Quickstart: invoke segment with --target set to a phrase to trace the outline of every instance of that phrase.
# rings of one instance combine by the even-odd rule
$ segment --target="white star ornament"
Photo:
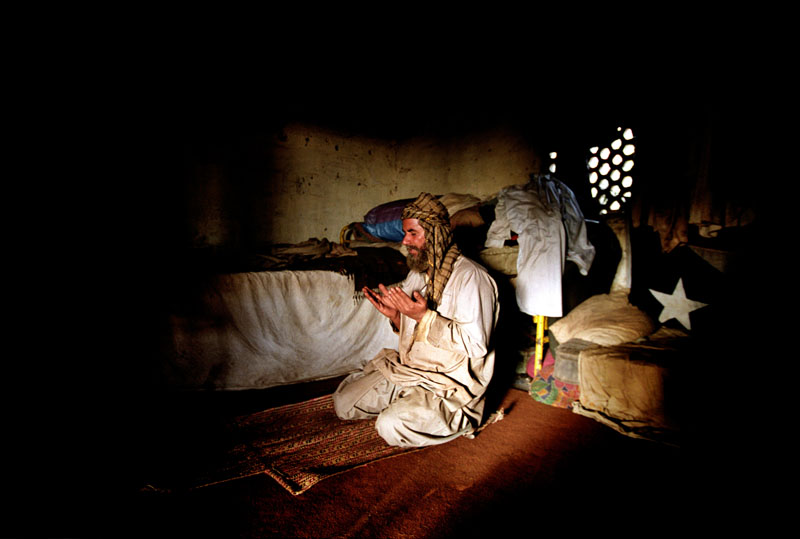
[[[700,308],[707,306],[707,304],[692,300],[687,299],[681,277],[678,281],[672,294],[667,294],[651,289],[649,290],[664,307],[659,317],[659,322],[662,323],[673,318],[677,319],[686,329],[691,330],[691,326],[689,313]]]

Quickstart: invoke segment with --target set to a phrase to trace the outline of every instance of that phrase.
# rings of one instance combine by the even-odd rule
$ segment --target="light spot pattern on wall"
[[[589,187],[591,196],[599,206],[599,214],[603,215],[622,210],[627,202],[632,196],[633,176],[632,171],[634,167],[635,145],[633,131],[629,128],[618,127],[616,135],[609,145],[604,147],[596,146],[589,149],[589,156],[587,160],[587,168],[589,175]]]
[[[549,153],[549,164],[548,169],[550,173],[555,173],[556,171],[556,166],[557,152],[554,151]]]

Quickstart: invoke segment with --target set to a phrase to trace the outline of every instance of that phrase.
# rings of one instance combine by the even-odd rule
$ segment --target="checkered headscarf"
[[[460,255],[460,251],[453,240],[449,214],[445,206],[435,197],[428,193],[421,193],[415,201],[407,205],[402,214],[403,219],[413,218],[418,220],[425,233],[426,243],[426,251],[428,255],[428,277],[427,298],[431,307],[435,309],[441,299],[442,293],[446,283],[450,276],[456,258]]]

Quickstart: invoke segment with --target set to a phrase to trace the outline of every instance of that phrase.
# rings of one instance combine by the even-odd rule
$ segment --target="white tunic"
[[[573,192],[562,182],[548,175],[543,175],[531,180],[528,184],[508,187],[499,191],[494,220],[487,233],[486,247],[502,247],[512,230],[518,233],[519,248],[517,262],[516,300],[521,311],[531,315],[562,316],[562,278],[565,260],[573,261],[578,267],[581,274],[587,275],[595,256],[595,249],[588,239],[584,217]]]
[[[429,310],[418,325],[413,319],[401,315],[398,350],[385,349],[360,371],[344,380],[333,396],[337,412],[344,419],[377,417],[376,429],[391,445],[418,446],[442,443],[473,431],[483,419],[484,396],[494,371],[495,355],[491,339],[499,313],[497,285],[483,267],[461,255],[456,261],[436,311]],[[400,287],[410,296],[417,290],[424,298],[426,291],[426,275],[411,271]]]

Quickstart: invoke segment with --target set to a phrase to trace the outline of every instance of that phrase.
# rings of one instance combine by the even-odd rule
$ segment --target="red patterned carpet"
[[[60,459],[73,465],[30,483],[40,505],[37,521],[21,519],[16,536],[43,529],[39,535],[81,537],[370,537],[387,538],[472,536],[482,534],[499,537],[555,532],[562,535],[600,527],[620,535],[644,529],[683,529],[695,499],[706,498],[715,487],[687,469],[682,450],[626,437],[586,417],[535,401],[527,392],[511,388],[502,399],[505,416],[472,439],[463,438],[441,445],[394,456],[327,477],[296,496],[267,474],[258,474],[193,490],[168,494],[144,490],[140,487],[167,472],[220,461],[230,454],[230,419],[275,406],[328,395],[339,381],[333,381],[246,395],[212,395],[205,401],[182,398],[149,401],[137,409],[137,419],[113,435],[93,437],[93,451],[81,450]]]
[[[342,421],[335,415],[331,394],[277,407],[235,418],[225,427],[228,449],[219,452],[218,458],[211,458],[185,468],[176,462],[169,475],[173,478],[174,484],[146,485],[145,490],[178,492],[212,487],[227,482],[263,474],[273,478],[291,494],[300,495],[324,479],[370,463],[413,450],[389,446],[376,432],[373,420]]]

